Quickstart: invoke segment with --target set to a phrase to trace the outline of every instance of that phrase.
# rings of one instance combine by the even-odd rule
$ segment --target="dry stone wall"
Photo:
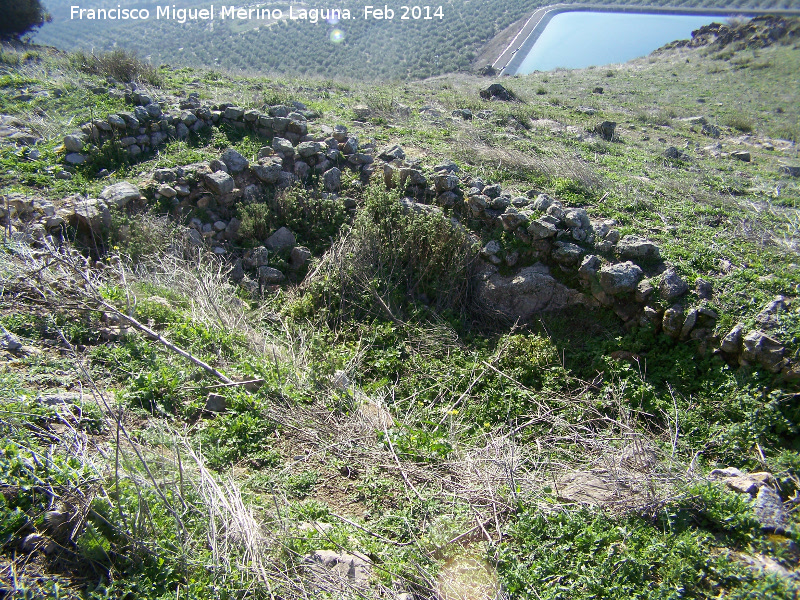
[[[22,220],[32,240],[57,234],[66,224],[86,231],[110,226],[110,207],[122,208],[151,199],[165,200],[175,208],[175,214],[203,214],[189,219],[187,234],[189,241],[228,258],[233,266],[232,277],[251,289],[282,283],[289,271],[298,271],[311,257],[311,251],[296,244],[295,234],[283,226],[254,249],[243,252],[238,243],[240,223],[236,216],[239,201],[256,199],[268,189],[298,186],[343,203],[345,210],[357,211],[357,199],[339,196],[344,171],[353,171],[364,184],[375,177],[388,189],[400,189],[406,210],[440,212],[449,216],[456,227],[466,223],[472,231],[505,231],[504,242],[492,239],[479,250],[482,261],[476,295],[483,305],[511,320],[528,319],[538,313],[579,305],[610,308],[628,327],[652,327],[678,342],[696,340],[701,351],[716,351],[733,364],[752,365],[795,379],[800,371],[787,357],[785,347],[768,333],[775,316],[788,309],[791,300],[781,297],[766,307],[755,329],[740,324],[723,336],[716,331],[718,315],[712,307],[713,286],[699,279],[693,291],[672,266],[663,261],[657,243],[638,235],[621,235],[614,220],[593,218],[585,209],[567,206],[558,199],[535,190],[515,195],[500,186],[463,173],[451,160],[430,167],[406,156],[404,149],[396,144],[379,149],[372,143],[362,143],[343,125],[314,127],[318,133],[309,136],[307,122],[318,117],[301,104],[273,106],[262,112],[224,104],[204,107],[194,95],[180,105],[180,114],[166,114],[148,96],[131,90],[128,99],[139,104],[135,111],[84,124],[80,134],[67,135],[63,145],[81,158],[67,156],[67,162],[78,162],[110,135],[126,135],[118,140],[132,157],[169,139],[185,137],[189,131],[224,124],[252,131],[270,141],[252,161],[230,148],[217,159],[153,172],[141,189],[125,181],[106,188],[99,198],[69,197],[60,210],[45,202],[11,197],[0,218]],[[277,253],[289,259],[281,264],[273,263]]]

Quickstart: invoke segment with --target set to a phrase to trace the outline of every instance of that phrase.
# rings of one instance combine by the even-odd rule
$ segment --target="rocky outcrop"
[[[333,593],[353,592],[368,587],[373,575],[372,565],[366,556],[331,550],[317,550],[303,558],[302,562],[311,577],[314,586],[321,590]]]
[[[751,48],[763,48],[776,43],[788,43],[800,36],[800,23],[795,19],[773,15],[761,15],[753,18],[743,23],[712,23],[692,32],[691,40],[680,40],[667,45],[662,49],[669,49],[683,47],[697,47],[712,45],[718,48],[723,48],[737,42]]]
[[[560,283],[549,274],[549,269],[544,265],[539,264],[521,269],[518,273],[512,276],[503,276],[496,272],[487,272],[478,287],[478,298],[485,306],[510,318],[528,319],[537,313],[563,309],[576,304],[585,303],[585,297],[578,291],[571,289]]]
[[[790,520],[780,495],[778,483],[772,474],[765,472],[745,473],[736,468],[728,467],[729,468],[712,470],[709,476],[710,479],[722,482],[731,490],[754,498],[753,507],[754,516],[764,531],[776,533],[785,533],[789,526]]]

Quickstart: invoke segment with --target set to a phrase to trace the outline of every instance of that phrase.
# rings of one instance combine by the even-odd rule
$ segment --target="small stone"
[[[684,326],[685,321],[684,308],[679,305],[674,305],[665,311],[662,323],[662,328],[665,334],[671,337],[678,338]]]
[[[500,252],[502,248],[498,241],[494,240],[490,240],[484,247],[481,251],[481,254],[485,257],[492,256]]]
[[[297,246],[291,249],[289,263],[292,269],[297,269],[303,267],[312,255],[311,251],[307,248],[302,246]]]
[[[634,297],[635,301],[639,303],[643,303],[647,301],[647,300],[655,289],[651,281],[648,279],[640,282],[637,286],[636,292]]]
[[[84,136],[81,134],[72,134],[64,137],[64,145],[65,149],[69,152],[74,152],[78,153],[82,151],[84,146]]]
[[[84,155],[77,153],[68,153],[65,158],[66,162],[72,165],[79,165],[84,163],[86,159]]]
[[[353,111],[355,115],[356,119],[363,120],[369,117],[371,113],[370,109],[367,105],[360,104],[353,107]]]
[[[731,152],[730,156],[735,159],[745,162],[751,162],[751,154],[747,151],[735,151]]]
[[[763,530],[776,533],[785,533],[789,525],[789,519],[780,497],[771,487],[764,485],[759,490],[755,502],[754,509],[755,515]]]
[[[286,227],[281,227],[266,240],[265,245],[268,249],[274,252],[279,252],[284,249],[293,247],[295,245],[296,241],[294,234]]]
[[[213,393],[209,393],[207,397],[205,407],[204,405],[204,410],[217,413],[225,412],[227,408],[227,401],[225,397],[219,394]]]
[[[711,299],[713,295],[713,284],[706,280],[698,277],[695,283],[696,291],[698,298],[703,299]]]
[[[673,268],[668,268],[663,274],[659,286],[660,293],[663,299],[668,302],[680,297],[688,291],[688,285],[677,273]]]
[[[339,190],[341,186],[341,169],[334,167],[324,172],[322,177],[324,189],[329,192],[334,192]]]
[[[235,184],[234,180],[229,174],[222,171],[217,171],[204,176],[204,180],[208,188],[214,193],[218,195],[224,195],[233,191]]]
[[[176,189],[166,184],[162,184],[157,191],[160,195],[167,198],[171,198],[175,197],[178,193]]]
[[[744,324],[739,323],[721,340],[720,349],[724,352],[730,354],[740,354],[741,346],[744,328]]]
[[[247,169],[249,165],[249,161],[237,151],[231,148],[227,148],[223,153],[220,158],[228,168],[229,172],[234,174],[239,173]]]
[[[267,266],[262,266],[258,268],[258,275],[260,283],[267,285],[274,284],[282,282],[285,278],[284,274],[279,270],[275,268]]]

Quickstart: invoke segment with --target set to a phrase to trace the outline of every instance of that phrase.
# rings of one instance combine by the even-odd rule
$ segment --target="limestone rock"
[[[281,163],[272,163],[252,165],[252,170],[258,179],[265,183],[274,184],[278,182],[280,178],[282,169]]]
[[[578,263],[583,252],[581,247],[571,243],[559,241],[555,242],[555,247],[552,253],[552,256],[555,261],[563,265],[574,265]]]
[[[231,148],[227,148],[222,154],[220,158],[226,165],[230,173],[236,174],[241,172],[248,168],[249,164],[249,161],[237,151]]]
[[[754,510],[757,519],[761,525],[763,530],[778,533],[784,533],[789,526],[789,519],[780,497],[770,486],[764,485],[759,490],[755,501]]]
[[[528,215],[524,213],[519,212],[516,208],[508,207],[503,214],[502,213],[499,217],[505,231],[514,231],[519,227],[525,225],[528,221]]]
[[[111,214],[107,206],[103,201],[96,199],[78,200],[74,205],[72,215],[68,219],[74,225],[81,225],[88,228],[94,232],[98,232],[111,226]]]
[[[356,117],[356,119],[363,120],[367,118],[371,115],[371,110],[367,105],[360,104],[353,107],[353,111]]]
[[[279,252],[284,249],[290,248],[294,246],[296,242],[294,234],[286,227],[281,227],[266,240],[265,245],[268,249],[274,252]]]
[[[400,160],[404,160],[406,155],[402,148],[396,144],[392,146],[388,146],[382,149],[379,154],[380,159],[388,162],[396,159]]]
[[[744,329],[744,324],[739,323],[721,340],[720,349],[729,354],[739,354],[741,347]]]
[[[307,248],[302,246],[296,246],[291,250],[289,262],[292,269],[298,269],[305,265],[312,255],[311,251]]]
[[[169,198],[174,198],[177,194],[177,190],[171,186],[167,184],[163,184],[157,190],[158,194],[164,197]]]
[[[224,412],[227,408],[227,401],[225,397],[219,394],[213,393],[209,393],[207,397],[205,406],[204,408],[206,411],[219,413]]]
[[[617,243],[617,251],[622,258],[632,260],[654,260],[660,258],[660,252],[658,246],[646,239],[633,235],[626,235]]]
[[[67,152],[81,152],[84,147],[84,136],[81,134],[72,134],[64,137],[64,146]]]
[[[750,152],[738,150],[738,151],[731,152],[730,156],[735,159],[745,162],[751,162],[751,157]]]
[[[259,280],[262,284],[269,285],[282,282],[285,278],[284,274],[279,270],[275,268],[267,266],[262,266],[258,268],[258,276]]]
[[[225,195],[234,190],[235,182],[231,176],[223,171],[218,171],[204,175],[204,180],[207,187],[214,193],[218,195]]]
[[[742,341],[742,352],[740,358],[740,362],[744,361],[761,365],[772,373],[778,373],[785,365],[784,357],[785,349],[783,345],[777,340],[768,336],[763,332],[757,330],[751,332],[744,337]]]
[[[334,167],[324,172],[322,177],[324,189],[329,192],[334,192],[339,190],[341,186],[341,169]]]
[[[677,273],[673,268],[668,268],[663,274],[659,286],[659,290],[662,297],[667,303],[685,294],[688,290],[688,285]]]
[[[599,279],[600,285],[606,294],[615,295],[623,294],[635,291],[638,283],[642,279],[643,275],[642,269],[632,262],[628,261],[627,262],[603,266],[599,272]]]
[[[778,296],[768,303],[756,317],[756,321],[761,328],[766,330],[775,328],[779,325],[781,316],[785,314],[788,309],[788,300],[783,296]]]
[[[314,583],[318,588],[330,592],[342,591],[348,588],[358,588],[363,589],[369,586],[372,575],[372,567],[366,556],[330,550],[317,550],[303,558],[303,563],[312,576]]]
[[[559,499],[566,502],[589,505],[600,505],[618,503],[630,495],[630,491],[620,482],[602,472],[577,471],[564,476],[558,483],[556,487],[557,494]]]
[[[531,222],[527,229],[528,233],[535,239],[545,239],[553,237],[559,232],[555,225],[544,220],[542,218],[531,221]]]
[[[491,85],[486,89],[480,91],[480,97],[486,100],[515,101],[516,99],[515,94],[500,84],[496,83]]]
[[[679,337],[683,329],[685,322],[684,308],[679,305],[673,305],[664,312],[662,327],[664,333],[674,338]]]
[[[583,302],[583,297],[580,293],[565,286],[554,279],[543,265],[536,265],[521,269],[516,275],[505,277],[495,272],[479,285],[478,294],[480,299],[489,307],[512,319],[527,319],[540,312],[558,310]]]

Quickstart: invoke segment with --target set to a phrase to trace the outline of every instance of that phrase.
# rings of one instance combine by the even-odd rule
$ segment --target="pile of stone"
[[[111,114],[82,125],[78,131],[64,137],[65,161],[73,165],[83,164],[90,153],[95,152],[107,141],[115,141],[133,158],[152,151],[171,139],[185,139],[193,132],[197,132],[204,128],[227,124],[234,128],[251,130],[264,137],[279,136],[295,144],[311,140],[306,138],[308,131],[308,120],[318,118],[318,114],[297,102],[291,106],[277,105],[268,107],[264,112],[239,107],[227,102],[214,105],[202,105],[197,94],[192,94],[184,101],[180,103],[178,111],[165,112],[165,106],[146,93],[137,91],[134,83],[125,95],[126,100],[136,105],[133,111]]]

